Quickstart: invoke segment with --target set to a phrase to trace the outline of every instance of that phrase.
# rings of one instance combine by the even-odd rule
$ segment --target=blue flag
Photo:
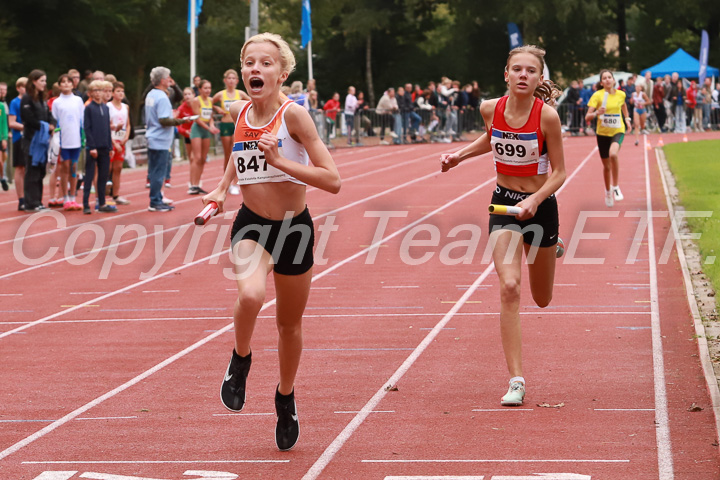
[[[195,13],[196,15],[194,21],[196,29],[198,25],[198,18],[202,10],[203,0],[188,0],[188,13],[187,32],[191,34],[191,23],[193,20],[191,17],[192,13],[192,2],[194,1],[196,2]]]
[[[308,43],[312,41],[311,13],[310,0],[302,0],[302,13],[301,36],[301,44],[304,49]]]
[[[708,34],[706,30],[702,30],[701,40],[701,44],[699,60],[700,64],[699,71],[699,84],[703,85],[706,76],[708,63],[709,43],[709,39]]]
[[[508,23],[507,26],[509,36],[510,46],[510,50],[518,47],[523,45],[522,37],[518,27],[515,23]]]

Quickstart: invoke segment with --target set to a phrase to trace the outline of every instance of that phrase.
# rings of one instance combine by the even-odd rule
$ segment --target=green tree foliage
[[[720,65],[720,1],[698,0],[682,5],[670,0],[629,0],[606,2],[598,0],[511,0],[499,3],[474,0],[312,0],[313,68],[321,98],[327,99],[336,91],[344,93],[349,84],[377,99],[386,88],[412,82],[424,86],[445,76],[465,82],[477,80],[483,91],[497,95],[504,91],[503,73],[509,45],[506,26],[509,21],[519,24],[525,42],[545,47],[552,78],[561,85],[605,67],[616,68],[625,60],[630,70],[637,71],[657,63],[680,46],[697,57],[702,28],[710,32],[710,64]],[[47,71],[50,84],[70,68],[100,70],[111,73],[126,84],[126,91],[136,112],[151,69],[159,64],[170,68],[178,84],[189,85],[189,42],[186,0],[18,0],[4,3],[0,29],[0,78],[12,87],[16,78],[37,67]],[[239,56],[249,16],[249,2],[234,0],[205,0],[197,32],[197,73],[213,82],[214,91],[222,88],[222,73],[229,68],[239,68]],[[301,0],[260,0],[260,30],[277,32],[287,39],[296,54],[297,68],[288,81],[308,81],[308,52],[300,48]],[[626,59],[605,51],[605,37],[622,29],[622,17],[616,9],[625,4],[624,24],[628,33]]]

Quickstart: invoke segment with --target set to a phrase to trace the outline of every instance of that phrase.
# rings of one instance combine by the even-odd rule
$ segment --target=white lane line
[[[336,411],[333,413],[338,414],[356,414],[361,412],[359,411]],[[369,413],[395,413],[395,410],[373,410],[373,411]]]
[[[311,287],[311,290],[331,290],[336,289],[336,287]],[[232,289],[235,290],[237,289]]]
[[[128,465],[139,464],[234,464],[257,463],[289,463],[291,460],[275,460],[253,459],[246,459],[244,460],[109,460],[105,461],[101,460],[96,460],[92,461],[86,460],[58,461],[23,461],[22,464],[29,465],[61,465],[78,464],[101,465],[130,464]]]
[[[469,288],[436,325],[390,378],[374,395],[363,408],[339,434],[304,475],[302,480],[313,480],[317,478],[345,443],[371,412],[387,394],[386,385],[395,385],[400,378],[407,372],[420,355],[442,330],[460,308],[467,302],[470,297],[494,269],[494,265],[490,264],[475,280]],[[587,163],[598,148],[594,147],[591,151],[567,179],[563,186],[558,190],[559,194]],[[484,182],[481,186],[493,180]],[[452,202],[442,207],[449,206]]]
[[[654,382],[656,437],[659,474],[659,480],[674,480],[673,461],[673,454],[671,445],[664,362],[661,327],[660,322],[658,284],[654,228],[651,184],[647,145],[647,136],[644,135],[644,166],[645,172],[646,206],[648,220],[647,233],[648,241],[651,312],[653,367]]]
[[[24,296],[23,295],[22,293],[2,293],[4,294],[0,294],[0,297],[20,296]]]
[[[233,322],[222,328],[163,361],[116,388],[76,409],[58,420],[0,452],[0,460],[12,454],[63,425],[85,412],[120,393],[143,380],[233,328]],[[429,218],[437,212],[442,211],[476,192],[494,180],[491,179],[448,202],[434,211],[399,229],[366,248],[341,261],[312,277],[311,282],[314,282],[336,270],[348,263],[366,254],[379,245],[385,243]],[[215,254],[187,265],[176,268],[154,278],[170,274],[189,266],[214,257],[219,254]],[[78,306],[42,319],[44,321],[68,313]],[[277,303],[276,299],[272,299],[261,307],[260,312]],[[41,322],[37,321],[17,329],[25,328]],[[10,331],[0,334],[0,338],[14,332]],[[434,173],[421,178],[429,178],[438,174]],[[124,287],[121,291],[131,288],[137,284]],[[153,278],[138,283],[143,284],[153,279]],[[386,191],[392,191],[398,187],[394,187]],[[469,296],[471,289],[463,297]],[[418,179],[406,183],[415,183]],[[102,300],[102,297],[91,301]],[[226,254],[228,250],[221,252]],[[346,207],[341,207],[338,211]],[[374,195],[368,198],[378,196]],[[361,202],[352,202],[356,204]]]
[[[224,320],[233,318],[230,316],[202,316],[198,317],[172,317],[138,318],[95,319],[55,320],[47,322],[49,325],[60,324],[83,323],[141,322],[164,321]],[[358,313],[356,314],[311,314],[303,315],[303,318],[368,318],[379,317],[383,318],[392,317],[435,317],[444,315],[444,313],[392,313],[380,314]],[[554,312],[520,312],[520,315],[535,316],[564,316],[619,315],[636,315],[640,316],[651,315],[651,312],[636,312],[632,311],[624,312],[571,311],[563,312],[556,311]],[[498,316],[500,312],[458,312],[455,316]],[[30,322],[16,321],[18,322],[7,321],[9,322],[0,322],[0,325],[26,325]],[[258,318],[275,318],[275,315],[258,315]]]
[[[361,463],[452,463],[629,463],[630,459],[404,459],[383,460],[381,459],[363,459]],[[537,477],[540,479],[543,477]]]
[[[420,288],[420,286],[414,285],[408,285],[406,286],[382,286],[382,288],[387,289],[394,289],[413,288]]]
[[[648,283],[609,283],[610,285],[615,286],[639,286],[648,287],[651,285]]]
[[[708,346],[706,333],[695,295],[689,268],[677,224],[674,219],[671,223],[675,240],[675,245],[682,272],[686,293],[686,298],[692,314],[695,331],[695,337],[698,344],[698,351],[707,387],[710,394],[715,421],[716,434],[720,435],[720,388],[715,376]],[[671,219],[677,218],[664,172],[669,171],[663,150],[655,149],[656,161],[659,169],[664,191],[668,210]]]
[[[171,289],[169,290],[143,290],[142,293],[178,293],[181,291],[177,289]]]

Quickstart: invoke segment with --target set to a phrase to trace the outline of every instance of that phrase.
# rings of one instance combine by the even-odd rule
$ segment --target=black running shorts
[[[512,215],[505,215],[489,214],[489,233],[501,229],[511,229],[522,233],[524,243],[541,247],[550,247],[557,244],[559,229],[559,221],[557,200],[554,193],[539,205],[534,217],[523,221],[518,220]],[[496,204],[513,206],[530,196],[532,193],[519,192],[497,185],[492,195],[492,204]]]
[[[231,245],[233,246],[239,241],[249,239],[261,245],[273,257],[275,273],[286,275],[300,275],[306,273],[314,264],[313,250],[314,242],[314,230],[312,218],[307,207],[299,215],[287,220],[273,220],[265,218],[255,213],[243,204],[234,221],[231,232]]]
[[[621,146],[624,138],[624,133],[618,133],[611,137],[609,136],[597,135],[596,138],[598,148],[601,159],[605,159],[609,158],[610,154],[609,153],[612,143],[617,143]]]

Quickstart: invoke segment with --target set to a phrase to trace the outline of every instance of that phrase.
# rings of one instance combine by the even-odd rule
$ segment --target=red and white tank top
[[[286,173],[266,163],[264,155],[258,148],[258,140],[263,133],[272,133],[278,137],[278,151],[280,156],[302,165],[309,165],[309,157],[303,145],[297,142],[289,135],[284,116],[286,110],[292,101],[287,99],[267,124],[259,127],[251,125],[248,120],[248,113],[252,105],[249,101],[243,108],[236,121],[231,159],[235,167],[239,185],[288,181],[299,184],[306,184]]]
[[[491,130],[490,140],[497,173],[511,176],[524,177],[544,174],[548,173],[549,163],[546,146],[541,128],[541,114],[544,103],[541,99],[535,98],[529,117],[525,125],[520,128],[512,128],[505,121],[504,112],[508,99],[507,95],[498,100],[495,108]]]

